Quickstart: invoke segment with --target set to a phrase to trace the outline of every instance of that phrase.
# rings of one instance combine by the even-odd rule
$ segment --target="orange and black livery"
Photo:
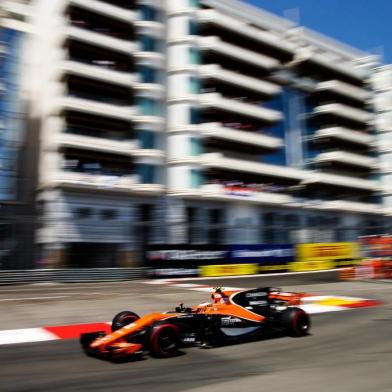
[[[142,317],[130,311],[122,311],[115,316],[112,322],[111,333],[98,332],[82,334],[80,340],[83,348],[87,354],[113,360],[121,360],[133,357],[137,358],[147,353],[159,357],[167,357],[176,355],[181,347],[197,345],[204,347],[210,347],[236,341],[265,336],[268,331],[275,330],[291,336],[304,336],[308,334],[310,327],[310,319],[308,313],[296,306],[301,304],[302,295],[298,293],[285,292],[277,288],[266,287],[247,290],[226,290],[222,288],[215,288],[211,296],[213,301],[200,304],[191,308],[186,308],[182,304],[173,311],[148,314]]]

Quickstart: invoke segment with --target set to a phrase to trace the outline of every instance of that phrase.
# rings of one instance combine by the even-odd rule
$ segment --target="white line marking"
[[[0,331],[0,345],[21,343],[38,342],[56,340],[59,338],[57,336],[42,328],[30,328],[28,329],[10,330]]]

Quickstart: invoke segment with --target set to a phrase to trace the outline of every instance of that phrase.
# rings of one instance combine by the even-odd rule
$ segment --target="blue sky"
[[[278,15],[283,16],[286,10],[299,9],[299,21],[301,25],[305,26],[363,50],[378,54],[383,53],[385,63],[392,63],[392,0],[244,0],[249,3],[258,6]]]

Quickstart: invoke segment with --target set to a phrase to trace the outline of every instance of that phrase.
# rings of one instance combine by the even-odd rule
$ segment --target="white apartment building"
[[[376,69],[376,71],[373,76],[373,87],[375,91],[375,98],[376,122],[378,133],[378,144],[380,164],[381,169],[380,174],[383,190],[383,203],[385,208],[391,211],[392,207],[392,65],[386,65]]]
[[[36,237],[43,257],[52,265],[99,266],[125,266],[139,259],[136,251],[147,242],[245,243],[349,240],[367,232],[368,227],[387,225],[387,210],[381,205],[382,185],[378,175],[380,166],[376,149],[372,88],[370,84],[374,57],[236,0],[34,0],[35,11],[32,23],[38,31],[31,43],[35,66],[30,69],[31,117],[40,134],[39,184],[37,195],[42,224]]]

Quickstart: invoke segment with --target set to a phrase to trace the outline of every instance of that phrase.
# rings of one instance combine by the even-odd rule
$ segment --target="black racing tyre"
[[[311,325],[311,321],[309,316],[304,310],[295,307],[291,307],[282,312],[280,319],[281,326],[283,327],[287,335],[295,337],[305,336],[309,333]]]
[[[136,313],[129,311],[123,311],[119,313],[113,318],[111,328],[112,332],[113,332],[124,327],[125,326],[134,322],[140,318]]]
[[[178,353],[178,350],[180,342],[180,331],[178,327],[173,324],[168,323],[164,324],[160,324],[153,327],[150,336],[150,351],[151,355],[162,358],[174,356]]]

